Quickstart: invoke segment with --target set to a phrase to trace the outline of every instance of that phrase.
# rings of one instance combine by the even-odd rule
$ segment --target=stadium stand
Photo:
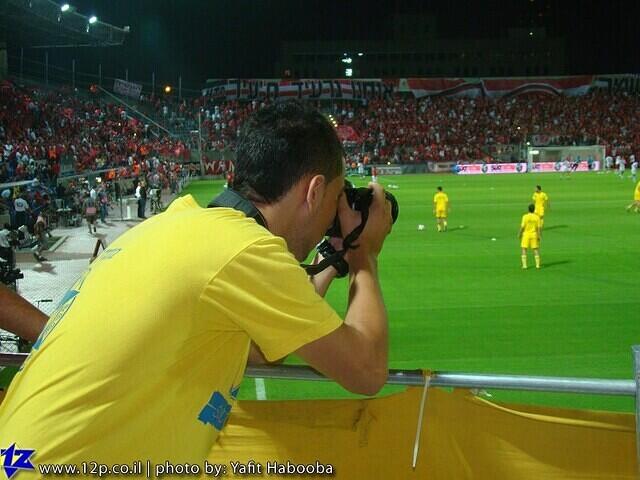
[[[530,94],[507,99],[434,97],[419,99],[398,96],[389,100],[371,100],[364,103],[338,102],[324,109],[335,117],[339,124],[352,127],[356,135],[347,141],[355,145],[354,160],[366,157],[373,163],[419,163],[433,161],[471,161],[492,158],[498,152],[508,151],[510,145],[525,143],[531,136],[544,136],[547,144],[571,146],[601,144],[607,147],[607,155],[630,155],[640,145],[640,128],[636,125],[628,125],[625,119],[635,117],[640,109],[640,101],[634,96],[594,91],[584,96],[554,96],[542,94]],[[219,105],[205,104],[201,107],[204,115],[203,127],[206,132],[206,149],[222,149],[233,146],[237,131],[249,113],[264,104],[254,101],[250,103],[226,102]]]
[[[351,162],[407,164],[437,161],[477,161],[502,159],[513,162],[514,145],[522,144],[534,136],[543,137],[548,145],[605,145],[608,155],[629,156],[640,146],[640,127],[624,120],[639,115],[640,102],[636,96],[595,91],[582,96],[556,96],[541,94],[528,94],[506,99],[437,97],[417,99],[397,95],[390,99],[378,99],[361,102],[337,102],[320,106],[342,126],[350,127],[352,135],[344,140]],[[6,81],[0,87],[0,139],[3,149],[0,165],[0,182],[30,179],[55,179],[60,173],[62,160],[68,158],[74,172],[120,167],[119,175],[136,175],[147,168],[146,160],[155,157],[177,161],[190,159],[193,142],[185,136],[179,139],[169,137],[166,133],[151,132],[146,124],[131,116],[122,106],[106,102],[95,96],[85,98],[70,89],[47,90],[36,88],[20,88]],[[249,114],[267,104],[267,99],[242,103],[235,101],[216,102],[207,96],[179,101],[159,97],[142,99],[143,110],[164,125],[186,131],[196,128],[198,112],[202,114],[203,151],[233,149],[239,129]]]
[[[0,182],[28,180],[36,177],[43,182],[54,181],[59,175],[66,161],[74,173],[110,168],[119,168],[119,176],[137,175],[142,171],[150,170],[149,160],[158,157],[162,159],[176,161],[189,158],[190,152],[184,142],[164,136],[155,136],[144,123],[132,117],[120,106],[102,101],[98,98],[84,98],[69,89],[47,90],[33,87],[21,88],[6,81],[0,87],[0,138],[3,148],[0,164]]]

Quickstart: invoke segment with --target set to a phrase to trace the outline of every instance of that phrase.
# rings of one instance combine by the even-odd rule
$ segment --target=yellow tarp
[[[410,388],[406,392],[381,399],[365,400],[291,401],[239,401],[208,462],[226,465],[228,477],[234,477],[231,461],[245,463],[252,459],[262,466],[263,477],[279,478],[266,473],[267,462],[303,464],[331,464],[337,479],[418,479],[441,480],[476,479],[498,480],[603,479],[637,479],[634,415],[627,414],[494,404],[460,390],[453,393],[434,388],[429,390],[417,467],[414,471],[411,465],[422,388]],[[287,475],[282,478],[313,478]]]
[[[278,478],[397,479],[460,480],[464,479],[499,480],[607,479],[612,480],[637,479],[634,415],[516,405],[493,404],[461,390],[450,393],[434,388],[429,390],[423,425],[417,469],[411,469],[412,456],[422,388],[410,388],[405,392],[381,399],[365,400],[268,401],[244,401],[235,406],[229,422],[207,461],[225,468],[227,479],[246,475],[234,475],[232,463],[248,464],[251,459],[261,466],[262,474],[248,478]],[[303,465],[320,463],[333,466],[334,476],[294,475],[276,475],[267,471],[268,462],[277,469],[276,462],[286,467],[286,461]]]

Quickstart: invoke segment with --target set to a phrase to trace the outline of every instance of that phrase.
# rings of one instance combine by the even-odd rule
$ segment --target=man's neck
[[[267,223],[269,231],[274,235],[284,238],[287,243],[288,249],[298,258],[302,253],[298,244],[298,234],[300,226],[298,224],[299,218],[297,214],[300,206],[296,200],[294,195],[287,194],[285,197],[274,203],[269,204],[255,203],[255,205],[264,217]]]

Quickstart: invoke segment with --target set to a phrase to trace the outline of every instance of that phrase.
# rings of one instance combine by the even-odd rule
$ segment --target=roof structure
[[[26,48],[57,48],[87,46],[97,47],[118,46],[123,44],[129,32],[129,27],[120,28],[96,19],[90,22],[91,17],[78,13],[71,5],[63,11],[62,5],[51,0],[0,0],[0,21],[5,30],[7,43]]]

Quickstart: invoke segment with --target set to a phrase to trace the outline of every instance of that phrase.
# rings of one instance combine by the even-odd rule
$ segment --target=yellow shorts
[[[436,218],[447,218],[447,213],[446,209],[437,209],[436,212]]]
[[[537,235],[523,235],[521,241],[521,248],[528,248],[535,249],[539,248],[539,240]]]
[[[534,213],[540,217],[541,218],[543,218],[545,213],[544,209],[535,209]]]
[[[640,195],[635,195],[634,197],[634,201],[638,202],[639,200],[640,202]]]

